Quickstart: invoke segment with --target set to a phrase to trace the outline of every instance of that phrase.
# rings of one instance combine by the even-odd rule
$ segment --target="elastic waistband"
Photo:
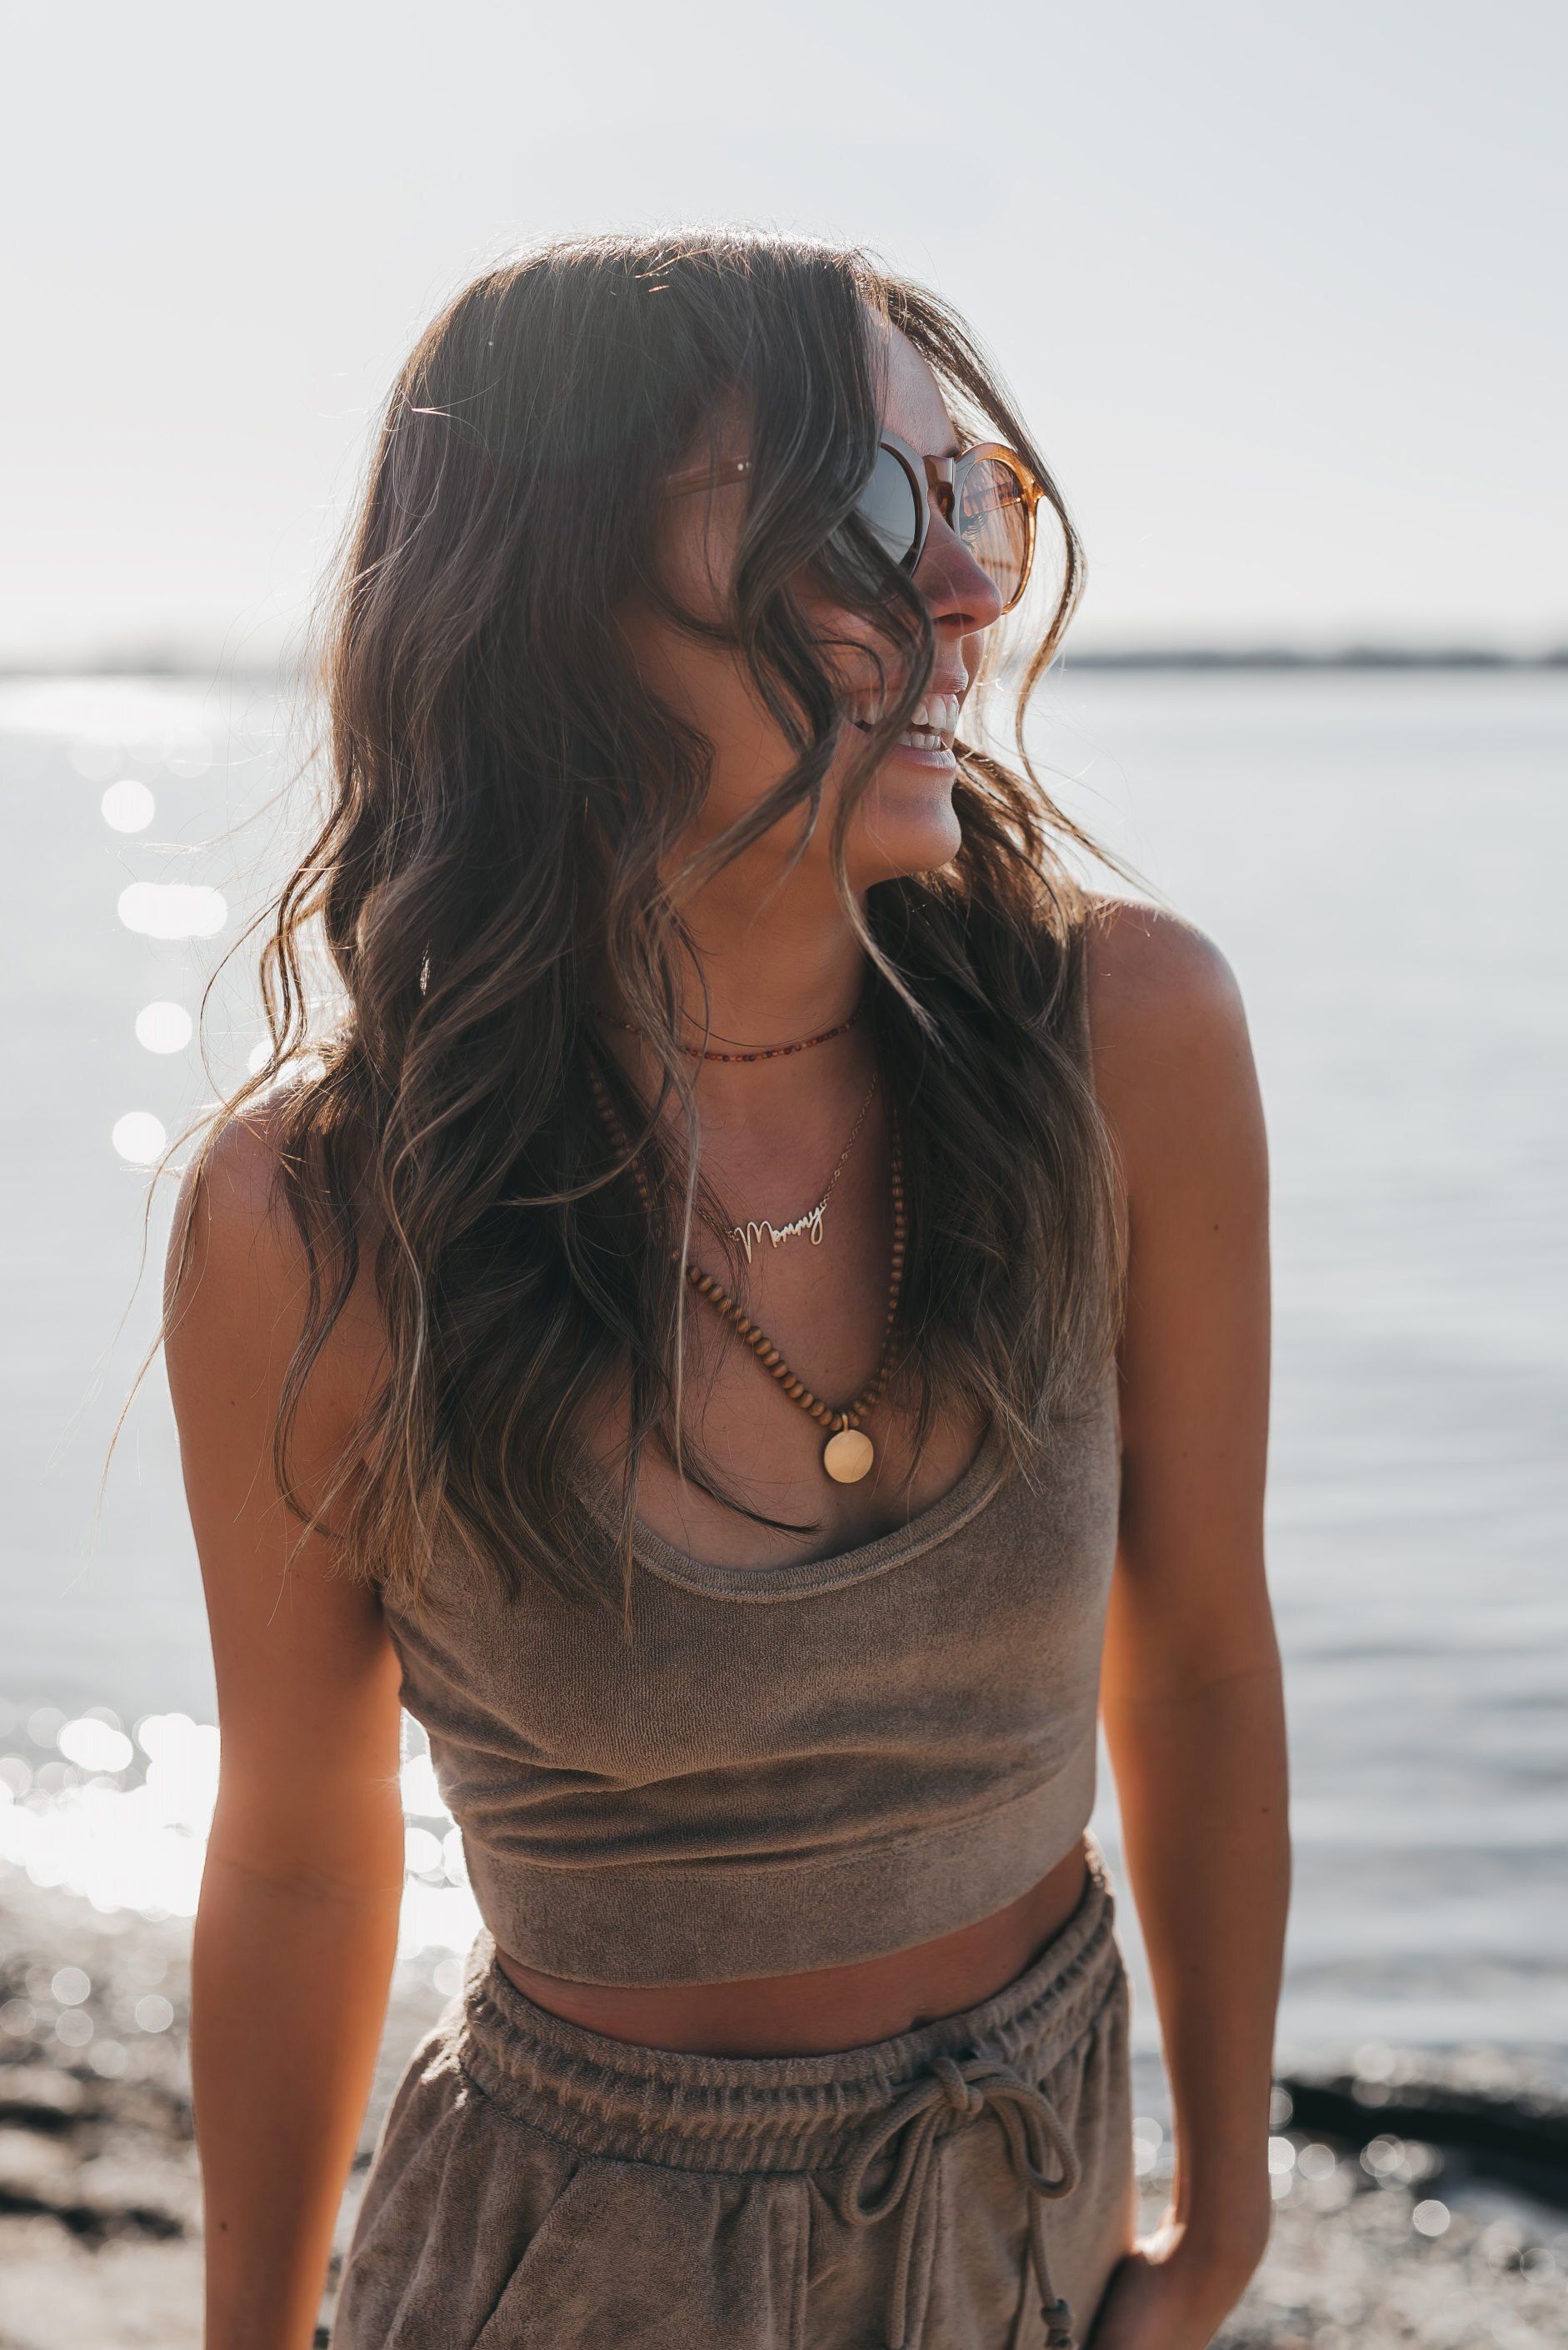
[[[719,2056],[669,2051],[611,2038],[557,2016],[524,1994],[494,1963],[493,1937],[482,1930],[469,1956],[457,2057],[481,2090],[505,2111],[587,2154],[706,2171],[823,2169],[848,2158],[868,2118],[939,2059],[984,2052],[1013,2065],[1025,2056],[1042,2075],[1087,2032],[1118,1978],[1122,1960],[1115,1931],[1115,1902],[1104,1856],[1091,1831],[1085,1834],[1088,1877],[1077,1907],[1027,1969],[986,2002],[906,2033],[840,2052],[812,2055]]]

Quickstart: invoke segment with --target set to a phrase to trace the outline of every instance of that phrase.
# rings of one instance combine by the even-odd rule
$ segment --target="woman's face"
[[[928,603],[935,634],[935,654],[919,742],[906,737],[886,755],[857,810],[847,841],[848,878],[857,890],[899,874],[929,870],[951,859],[961,844],[951,795],[956,769],[951,748],[960,707],[979,670],[982,634],[1001,615],[999,592],[934,509],[914,583]],[[794,765],[795,754],[758,699],[741,654],[693,637],[659,614],[640,607],[622,620],[643,683],[672,712],[698,729],[714,747],[711,789],[684,849],[699,848],[753,806]],[[670,590],[686,609],[720,619],[746,491],[740,482],[669,499],[663,508],[661,559]],[[955,454],[960,444],[935,376],[908,339],[895,329],[886,331],[882,421],[917,450],[934,457]],[[868,647],[863,663],[850,650],[829,656],[846,677],[852,715],[854,684],[869,689],[876,676],[867,623],[802,590],[801,604],[824,633]],[[825,787],[822,822],[796,872],[795,885],[829,889],[827,852],[836,796],[862,743],[848,728]],[[784,860],[798,840],[803,814],[793,810],[730,870],[757,878]],[[720,442],[724,458],[746,452],[739,425]]]

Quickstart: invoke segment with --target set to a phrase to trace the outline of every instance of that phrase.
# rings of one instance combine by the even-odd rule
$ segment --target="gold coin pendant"
[[[830,1477],[841,1483],[857,1482],[870,1471],[875,1456],[872,1442],[860,1430],[842,1429],[830,1438],[824,1449],[823,1464]]]

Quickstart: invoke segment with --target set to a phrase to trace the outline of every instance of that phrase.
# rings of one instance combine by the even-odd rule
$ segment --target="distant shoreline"
[[[1557,671],[1568,670],[1567,641],[1535,651],[1467,645],[1412,647],[1372,643],[1311,649],[1278,644],[1169,647],[1067,647],[1056,664],[1060,670],[1208,674],[1295,672]],[[302,672],[281,662],[226,664],[217,658],[201,659],[193,650],[184,652],[152,650],[52,660],[0,658],[0,683],[67,678],[124,678],[228,681],[290,689],[300,684]]]
[[[1353,646],[1318,651],[1283,647],[1225,648],[1091,650],[1065,652],[1063,665],[1067,668],[1176,671],[1555,671],[1568,668],[1568,644],[1532,654],[1479,648],[1410,649]]]

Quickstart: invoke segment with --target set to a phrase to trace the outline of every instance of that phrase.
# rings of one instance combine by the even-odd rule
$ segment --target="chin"
[[[902,874],[927,871],[949,863],[961,850],[963,837],[952,798],[951,775],[914,779],[882,772],[873,783],[858,813],[850,844],[850,868],[864,885]]]

